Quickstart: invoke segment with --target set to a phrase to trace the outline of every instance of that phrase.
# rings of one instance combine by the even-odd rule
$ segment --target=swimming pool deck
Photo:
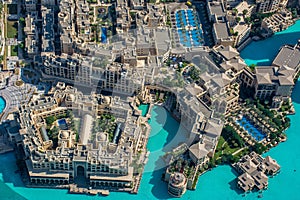
[[[262,141],[265,137],[266,139],[266,134],[262,133],[262,131],[260,131],[250,122],[249,121],[244,115],[243,118],[239,120],[236,121],[240,126],[244,128],[248,133],[250,135],[257,141]]]
[[[180,10],[176,10],[174,15],[172,16],[173,28],[176,30],[174,35],[175,37],[175,41],[178,43],[182,44],[183,46],[188,48],[193,47],[199,47],[204,45],[203,33],[201,25],[197,15],[195,11],[191,9],[178,9]]]

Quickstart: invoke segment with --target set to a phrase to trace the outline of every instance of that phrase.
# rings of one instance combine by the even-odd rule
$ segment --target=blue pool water
[[[103,43],[107,43],[107,28],[105,27],[101,27],[101,42]]]
[[[60,128],[60,129],[65,130],[67,130],[68,129],[66,119],[60,119],[57,121]]]
[[[244,117],[240,120],[237,120],[237,121],[241,127],[242,126],[256,141],[260,141],[265,138],[266,138],[266,135],[264,134],[260,131]]]
[[[169,197],[166,191],[167,185],[160,180],[162,171],[163,170],[159,170],[162,162],[159,158],[168,148],[172,148],[168,144],[174,141],[174,137],[178,136],[181,131],[177,122],[161,107],[154,107],[151,113],[151,117],[150,124],[152,128],[148,144],[148,148],[150,152],[148,164],[147,162],[138,195],[132,195],[125,193],[111,193],[111,195],[103,199],[113,200],[124,199],[143,200],[166,199],[178,199]],[[288,117],[291,119],[291,126],[286,132],[288,140],[274,148],[263,156],[269,155],[275,159],[281,166],[281,172],[275,177],[269,179],[269,189],[263,192],[263,200],[280,200],[284,199],[295,200],[299,200],[300,182],[300,139],[299,135],[300,125],[299,121],[300,117],[300,82],[299,80],[293,92],[292,99],[297,114]],[[13,172],[16,170],[15,160],[13,152],[8,154],[0,155],[0,163],[5,163],[0,166],[0,200],[21,199],[38,200],[42,199],[49,200],[78,200],[101,199],[103,198],[97,196],[75,195],[67,194],[67,190],[42,189],[38,189],[22,187],[22,183],[19,176]],[[224,165],[216,168],[202,175],[199,179],[196,191],[187,191],[181,199],[186,200],[208,199],[213,200],[225,199],[228,200],[247,200],[258,199],[258,193],[248,193],[245,197],[236,190],[236,175],[233,169],[229,165]],[[252,62],[258,62],[263,57],[270,60],[272,57],[267,57],[266,51],[269,56],[275,55],[278,50],[276,48],[284,43],[282,40],[274,40],[271,38],[260,42],[259,49],[250,51],[246,49],[241,54],[248,64]],[[287,37],[293,38],[300,37],[300,24],[299,21],[294,26],[287,30]],[[271,42],[268,40],[272,40],[273,46],[263,47]],[[263,52],[264,56],[260,56]]]
[[[187,9],[189,10],[177,10],[175,14],[176,23],[177,31],[179,38],[180,43],[184,45],[182,46],[189,47],[195,47],[202,46],[203,44],[203,35],[201,27],[199,25],[198,18],[195,17],[195,15],[191,9]],[[190,30],[186,30],[186,26],[190,26]]]
[[[67,125],[67,123],[65,119],[59,119],[58,122],[58,124],[63,126],[66,125]]]
[[[5,109],[6,103],[4,99],[5,98],[0,97],[0,112],[1,114],[4,109]]]

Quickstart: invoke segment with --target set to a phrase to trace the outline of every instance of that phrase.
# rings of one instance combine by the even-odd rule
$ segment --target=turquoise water
[[[0,98],[0,112],[1,114],[4,109],[6,105],[6,104],[5,100],[1,97]]]
[[[265,40],[255,42],[254,40],[250,45],[249,45],[241,52],[241,56],[249,66],[251,64],[262,65],[270,65],[278,52],[281,46],[285,44],[291,44],[293,45],[297,43],[298,39],[300,39],[300,20],[298,20],[294,25],[283,31],[275,34],[274,36]]]
[[[139,108],[142,112],[142,116],[145,117],[147,115],[149,108],[150,104],[141,104],[139,107]]]
[[[13,152],[0,156],[0,200],[15,199],[20,199],[38,200],[43,199],[47,200],[60,199],[68,200],[103,199],[110,199],[114,200],[121,199],[146,200],[159,199],[171,199],[167,192],[167,185],[160,180],[162,172],[163,162],[159,157],[169,150],[180,141],[184,141],[184,132],[176,121],[161,107],[154,106],[151,112],[151,117],[150,124],[152,128],[147,148],[151,151],[145,170],[138,194],[134,195],[123,193],[112,193],[107,197],[92,196],[67,194],[67,190],[42,189],[28,188],[23,187],[19,176],[14,173],[16,169]],[[300,199],[299,193],[300,189],[300,139],[299,135],[300,125],[298,122],[300,118],[300,81],[298,81],[292,96],[296,112],[296,115],[290,116],[291,122],[291,126],[287,131],[288,140],[277,147],[270,150],[266,155],[269,155],[276,159],[281,166],[281,172],[275,177],[269,179],[269,189],[263,192],[263,199],[270,200],[277,200],[286,199],[293,200]],[[196,191],[187,191],[181,199],[187,200],[204,199],[226,199],[230,200],[237,199],[257,199],[258,193],[249,193],[245,197],[236,190],[236,175],[230,166],[219,166],[203,175],[199,179]],[[300,20],[296,24],[285,31],[277,34],[273,37],[263,41],[254,42],[240,54],[246,60],[247,64],[256,63],[265,64],[269,64],[278,51],[279,47],[285,43],[291,43],[295,44],[300,36]]]
[[[256,141],[260,141],[265,138],[266,138],[266,135],[264,134],[260,131],[252,124],[246,119],[246,117],[242,116],[244,117],[241,120],[237,120],[238,124],[244,128]]]

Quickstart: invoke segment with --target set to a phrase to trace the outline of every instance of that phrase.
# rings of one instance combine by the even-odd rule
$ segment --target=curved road
[[[6,103],[6,105],[3,111],[3,113],[0,120],[2,121],[7,119],[8,115],[13,112],[16,111],[17,111],[21,104],[28,103],[31,98],[33,93],[35,89],[35,87],[25,83],[21,86],[9,86],[2,90],[0,90],[0,96],[2,96]]]
[[[9,111],[11,107],[11,97],[8,91],[4,90],[1,90],[0,92],[0,96],[2,96],[2,97],[5,101],[5,107],[3,111],[2,110],[3,115],[1,117],[1,121],[5,120],[7,117],[9,113]]]

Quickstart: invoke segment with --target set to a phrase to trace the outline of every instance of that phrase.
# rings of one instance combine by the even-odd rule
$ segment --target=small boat
[[[104,190],[100,192],[103,196],[108,196],[110,194],[109,191],[110,190]]]
[[[97,195],[99,193],[95,190],[89,190],[88,194],[89,192],[89,195]]]

